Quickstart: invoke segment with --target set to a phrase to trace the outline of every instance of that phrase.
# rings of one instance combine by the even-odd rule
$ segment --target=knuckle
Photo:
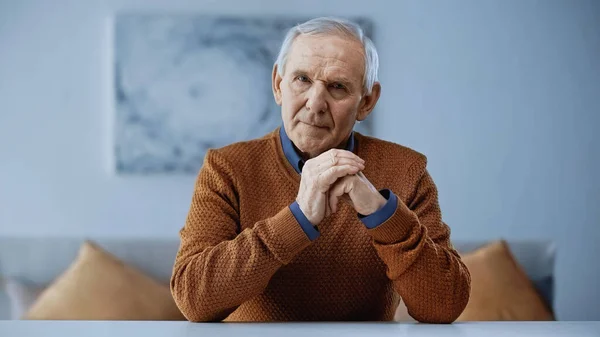
[[[330,158],[333,165],[337,165],[338,161],[337,152],[333,151],[331,153],[331,158]]]

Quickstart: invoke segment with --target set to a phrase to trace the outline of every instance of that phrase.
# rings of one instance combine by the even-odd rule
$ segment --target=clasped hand
[[[369,215],[375,212],[385,205],[386,200],[362,173],[365,161],[350,151],[337,149],[331,149],[314,158],[306,161],[302,171],[299,191],[296,200],[300,208],[309,221],[316,226],[326,217],[337,212],[340,199],[347,201],[357,212],[363,215]]]

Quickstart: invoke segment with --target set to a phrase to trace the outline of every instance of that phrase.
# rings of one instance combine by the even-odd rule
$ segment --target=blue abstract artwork
[[[253,18],[174,14],[122,14],[115,17],[114,76],[115,103],[114,158],[116,172],[120,174],[141,174],[168,173],[197,174],[208,149],[221,147],[231,143],[261,137],[281,124],[280,108],[275,104],[271,89],[271,71],[287,29],[309,18]],[[372,22],[363,18],[350,18],[362,26],[368,35],[372,34]],[[357,131],[370,135],[372,125],[369,119],[355,127]]]

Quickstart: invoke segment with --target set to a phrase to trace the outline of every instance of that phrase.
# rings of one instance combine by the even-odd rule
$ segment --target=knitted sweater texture
[[[191,321],[371,321],[392,320],[400,299],[404,301],[411,316],[421,322],[450,323],[461,314],[469,299],[470,274],[450,242],[450,229],[442,220],[436,186],[426,168],[426,156],[403,146],[355,133],[355,153],[366,161],[363,173],[378,190],[389,188],[397,197],[397,208],[392,217],[374,229],[367,229],[349,204],[341,202],[336,213],[324,219],[318,226],[321,235],[314,242],[308,238],[288,207],[297,196],[301,176],[294,170],[283,154],[278,129],[261,138],[208,151],[196,181],[187,220],[180,232],[181,243],[176,258],[170,285],[172,294],[180,310]]]

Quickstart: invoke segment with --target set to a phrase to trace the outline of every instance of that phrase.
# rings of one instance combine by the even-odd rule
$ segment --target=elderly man
[[[171,278],[171,291],[180,310],[190,321],[316,321],[391,320],[401,298],[412,318],[422,322],[451,323],[460,315],[468,302],[470,290],[470,274],[450,242],[450,229],[442,220],[435,184],[426,169],[426,156],[405,147],[352,132],[354,123],[365,119],[373,109],[380,95],[381,87],[377,81],[378,57],[374,46],[357,25],[341,19],[318,18],[292,28],[285,39],[272,73],[273,95],[282,112],[283,126],[259,139],[237,143],[208,152],[197,180],[186,224],[180,231],[181,243]]]

